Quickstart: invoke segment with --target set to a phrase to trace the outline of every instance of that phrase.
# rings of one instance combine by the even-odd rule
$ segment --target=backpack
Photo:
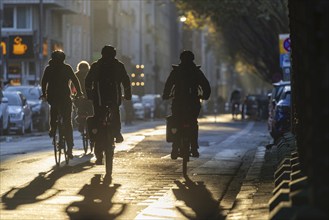
[[[179,67],[176,68],[175,81],[174,95],[175,99],[179,99],[188,101],[189,100],[194,100],[198,98],[198,89],[199,87],[197,77],[197,69],[192,68],[188,69],[182,69],[183,68]]]
[[[103,64],[99,63],[96,70],[97,71],[96,84],[96,97],[98,98],[98,102],[99,106],[115,105],[119,105],[119,101],[120,97],[119,88],[120,90],[119,84],[116,79],[116,66],[114,65],[113,64],[110,68],[107,64]]]

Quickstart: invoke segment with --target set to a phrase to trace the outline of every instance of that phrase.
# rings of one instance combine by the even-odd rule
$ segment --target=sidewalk
[[[225,220],[235,220],[239,219],[244,220],[244,219],[261,220],[269,219],[270,212],[269,211],[269,202],[273,195],[272,193],[274,188],[274,174],[276,167],[277,163],[276,154],[276,148],[274,148],[267,150],[265,146],[258,146],[255,155],[254,159],[252,163],[242,184],[240,191],[237,196],[232,209],[229,212]]]

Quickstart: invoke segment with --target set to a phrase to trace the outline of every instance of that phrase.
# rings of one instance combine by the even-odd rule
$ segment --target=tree
[[[212,42],[217,42],[216,46],[218,51],[225,51],[227,54],[227,59],[234,63],[241,62],[248,66],[263,78],[266,82],[272,82],[272,76],[276,73],[281,72],[279,61],[279,34],[284,33],[289,33],[289,24],[287,4],[287,0],[174,0],[181,12],[191,18],[187,25],[193,28],[198,27],[202,27],[206,25],[211,25],[212,35],[218,40]],[[219,38],[223,40],[218,41]]]

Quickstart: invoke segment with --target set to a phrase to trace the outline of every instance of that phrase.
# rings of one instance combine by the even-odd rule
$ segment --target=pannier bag
[[[172,143],[175,139],[177,132],[177,126],[174,124],[176,124],[173,116],[171,115],[166,117],[166,140],[168,143]]]

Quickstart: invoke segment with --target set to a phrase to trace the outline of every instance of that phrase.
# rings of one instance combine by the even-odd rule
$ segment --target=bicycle
[[[98,147],[97,151],[101,151],[102,155],[105,159],[105,171],[106,175],[105,176],[104,181],[110,183],[112,178],[113,162],[115,143],[114,139],[115,139],[112,123],[113,116],[112,112],[113,112],[112,108],[108,105],[103,107],[102,106],[104,112],[103,117],[99,118],[97,122],[97,131],[95,143],[95,151]]]
[[[176,146],[178,149],[178,157],[182,157],[182,173],[184,177],[187,177],[187,165],[190,160],[191,152],[191,141],[193,125],[192,121],[186,118],[182,119],[178,122],[171,116],[172,117],[167,117],[168,122],[167,126],[167,134],[171,133],[169,138],[167,135],[167,140],[168,142],[172,142],[177,145]]]
[[[54,153],[56,165],[59,166],[61,161],[61,157],[62,153],[64,154],[65,162],[67,166],[69,162],[68,147],[66,143],[64,132],[64,126],[63,117],[60,112],[59,112],[57,116],[55,131],[55,134],[54,134],[52,143],[54,147]]]
[[[87,117],[93,115],[93,111],[92,104],[87,100],[83,98],[79,98],[74,100],[75,114],[76,114],[75,121],[78,125],[78,129],[81,135],[84,153],[87,154],[88,148],[89,146],[90,148],[90,153],[92,153],[93,152],[94,144],[91,140],[89,136],[87,120]]]
[[[240,103],[236,102],[233,102],[232,105],[232,119],[237,119],[240,112]]]

